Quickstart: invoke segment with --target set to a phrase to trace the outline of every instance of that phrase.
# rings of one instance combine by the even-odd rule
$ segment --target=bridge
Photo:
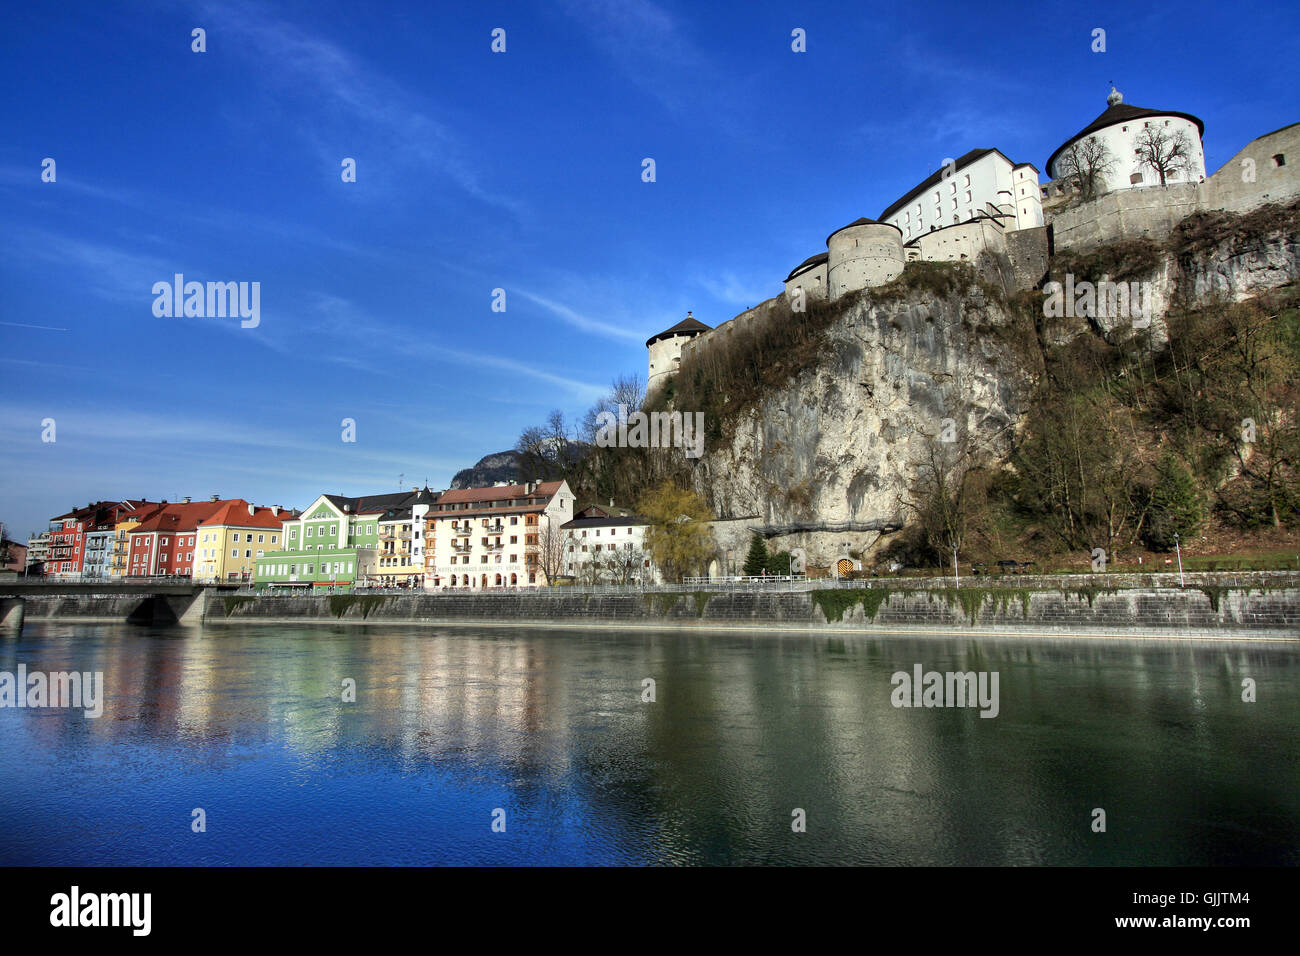
[[[197,581],[176,576],[83,581],[65,581],[16,577],[0,578],[0,634],[21,634],[27,598],[119,597],[124,599],[121,606],[122,620],[146,624],[166,624],[200,620],[209,592],[235,591],[241,585]]]

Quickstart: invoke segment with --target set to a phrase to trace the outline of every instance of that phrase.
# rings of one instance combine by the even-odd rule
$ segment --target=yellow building
[[[279,506],[264,507],[255,506],[242,499],[221,502],[221,507],[209,517],[198,522],[192,577],[197,581],[252,583],[257,559],[268,552],[283,550],[282,539],[282,522],[295,516]]]
[[[130,547],[130,532],[158,508],[162,507],[162,503],[143,500],[127,500],[120,503],[121,507],[114,528],[111,558],[108,571],[110,577],[121,578],[126,574],[128,552]]]

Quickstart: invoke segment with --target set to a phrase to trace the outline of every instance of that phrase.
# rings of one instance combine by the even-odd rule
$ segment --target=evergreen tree
[[[767,566],[768,554],[766,546],[762,537],[756,534],[752,538],[750,547],[744,565],[744,573],[748,576],[759,576],[763,574]]]
[[[1185,539],[1199,529],[1205,517],[1205,504],[1195,478],[1189,468],[1171,455],[1167,455],[1159,468],[1159,477],[1151,492],[1145,538],[1148,544],[1154,551],[1168,551],[1175,547],[1174,533]]]
[[[773,552],[768,552],[764,566],[768,574],[785,576],[791,574],[790,561],[790,553],[787,551],[775,551]]]

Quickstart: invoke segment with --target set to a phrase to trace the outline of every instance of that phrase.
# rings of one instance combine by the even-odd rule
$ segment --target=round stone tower
[[[676,372],[680,364],[680,358],[683,346],[696,336],[711,331],[710,327],[693,318],[689,311],[687,317],[676,325],[648,339],[646,343],[649,354],[649,363],[647,385],[647,395],[658,387],[666,377]]]
[[[903,271],[905,260],[901,230],[896,226],[863,217],[832,233],[827,239],[828,255],[828,293],[831,300],[853,291],[883,284],[897,277]]]

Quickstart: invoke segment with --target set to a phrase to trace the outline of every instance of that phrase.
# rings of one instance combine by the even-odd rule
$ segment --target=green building
[[[381,581],[378,567],[381,554],[392,546],[388,539],[403,525],[423,524],[423,516],[438,495],[426,488],[408,492],[352,498],[336,495],[321,495],[298,517],[283,523],[283,549],[257,558],[254,586],[258,588],[284,588],[315,589],[336,586],[368,586],[394,582]],[[422,577],[411,574],[405,583],[413,587],[422,587]],[[423,557],[421,553],[419,569],[423,572]]]

